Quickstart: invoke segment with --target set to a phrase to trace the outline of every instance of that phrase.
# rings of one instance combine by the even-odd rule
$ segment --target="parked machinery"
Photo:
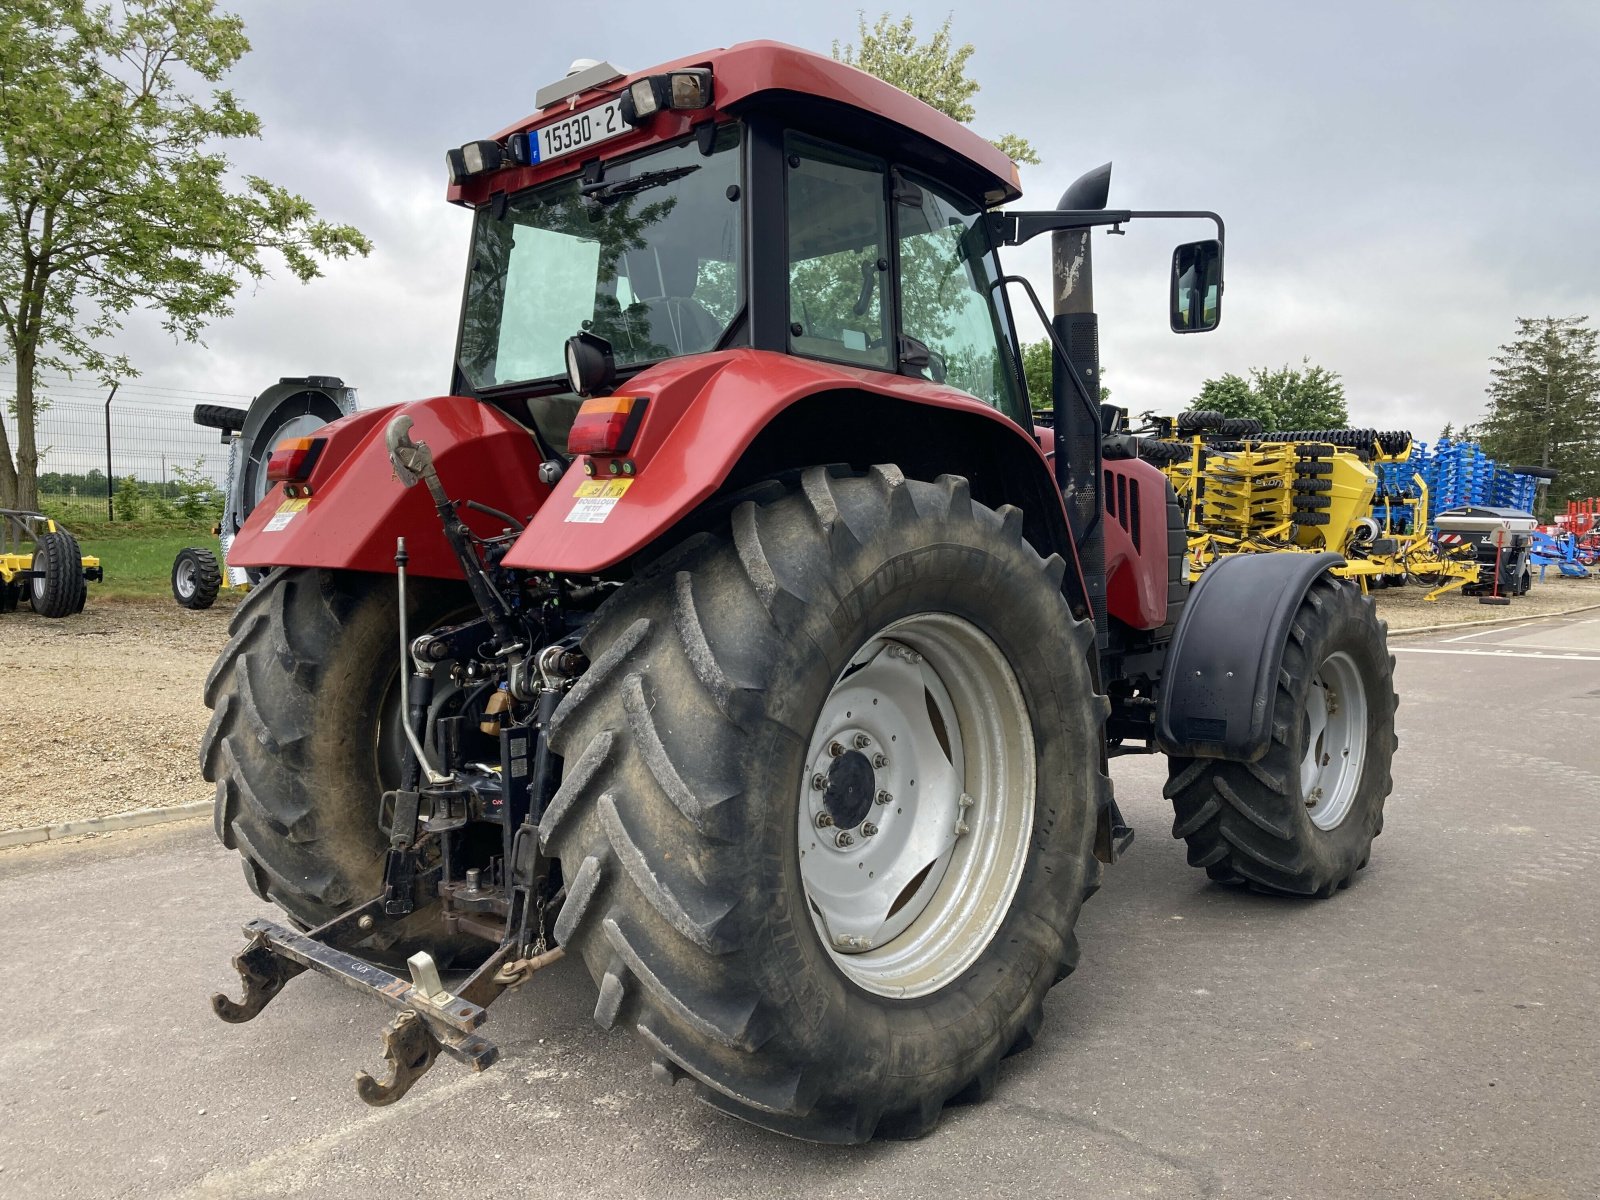
[[[104,579],[99,557],[82,555],[76,538],[43,513],[26,510],[0,509],[0,612],[14,611],[23,600],[41,617],[62,618],[81,612],[87,602],[87,582]]]
[[[1287,550],[1340,553],[1346,559],[1333,573],[1358,581],[1364,590],[1413,581],[1428,586],[1430,601],[1475,581],[1479,572],[1473,554],[1436,545],[1425,524],[1399,525],[1389,515],[1394,494],[1385,488],[1375,464],[1404,463],[1412,444],[1409,432],[1366,429],[1263,431],[1258,422],[1193,410],[1172,418],[1155,418],[1147,430],[1157,442],[1136,438],[1126,451],[1158,462],[1172,481],[1187,514],[1190,566],[1198,574],[1221,556]],[[1427,487],[1419,475],[1413,479],[1415,511],[1427,512]]]
[[[222,588],[247,589],[265,573],[252,568],[227,566],[228,550],[253,509],[270,486],[266,465],[274,449],[285,440],[305,438],[324,425],[357,411],[357,392],[332,376],[285,377],[259,394],[247,409],[211,404],[196,405],[193,416],[196,425],[218,429],[229,450],[222,517],[212,532],[219,537],[221,556],[208,547],[186,547],[176,556],[170,577],[174,600],[188,609],[210,608]]]

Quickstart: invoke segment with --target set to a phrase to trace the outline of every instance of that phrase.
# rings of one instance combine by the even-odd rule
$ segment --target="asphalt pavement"
[[[0,1046],[0,1196],[476,1197],[869,1196],[1315,1197],[1586,1198],[1600,1194],[1600,619],[1580,617],[1397,641],[1401,746],[1386,827],[1358,884],[1327,902],[1272,900],[1210,886],[1170,837],[1161,760],[1119,760],[1117,793],[1139,836],[1081,919],[1082,968],[1053,994],[1039,1044],[1006,1064],[993,1100],[951,1112],[929,1139],[842,1149],[799,1144],[740,1124],[653,1080],[644,1048],[591,1022],[594,988],[578,963],[562,963],[493,1007],[486,1031],[504,1048],[502,1062],[478,1076],[445,1059],[400,1104],[374,1111],[355,1099],[353,1072],[380,1066],[378,1034],[388,1012],[320,976],[300,976],[253,1023],[229,1027],[210,1014],[209,993],[238,986],[229,964],[243,920],[268,913],[246,890],[237,863],[202,822],[0,853],[0,968],[7,1014]]]

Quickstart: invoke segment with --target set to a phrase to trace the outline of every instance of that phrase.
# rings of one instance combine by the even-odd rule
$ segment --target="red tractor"
[[[449,151],[449,198],[476,213],[450,395],[345,418],[276,448],[268,468],[275,486],[232,543],[233,564],[273,570],[240,606],[205,693],[214,715],[200,751],[223,843],[240,851],[250,886],[293,921],[248,924],[242,1001],[214,998],[224,1019],[248,1020],[300,970],[328,973],[399,1012],[384,1034],[391,1075],[357,1081],[369,1103],[393,1101],[443,1052],[481,1070],[498,1052],[479,1032],[490,1000],[566,953],[581,958],[597,985],[596,1020],[636,1030],[664,1081],[687,1077],[707,1103],[782,1133],[833,1143],[926,1132],[948,1102],[987,1096],[1002,1058],[1032,1043],[1047,991],[1075,968],[1078,909],[1131,838],[1114,801],[1107,763],[1121,753],[1168,754],[1176,834],[1213,880],[1288,895],[1329,897],[1365,867],[1390,785],[1395,700],[1384,629],[1366,598],[1328,573],[1336,554],[1248,555],[1218,563],[1191,589],[1185,573],[1185,519],[1171,488],[1099,395],[1090,233],[1158,216],[1214,220],[1218,237],[1176,249],[1170,292],[1173,329],[1200,333],[1219,320],[1223,223],[1211,213],[1108,210],[1109,166],[1083,176],[1052,211],[1021,211],[1014,164],[967,128],[857,69],[777,43],[746,43],[631,75],[591,62],[537,94],[538,112],[494,137]],[[1008,288],[1045,318],[1056,353],[1050,428],[1031,420]],[[1048,232],[1054,241],[1053,321],[997,252]]]

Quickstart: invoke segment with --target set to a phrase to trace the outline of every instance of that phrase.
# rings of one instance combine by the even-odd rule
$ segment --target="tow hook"
[[[356,1076],[357,1095],[369,1105],[382,1106],[400,1099],[443,1053],[480,1072],[498,1060],[499,1048],[475,1031],[487,1020],[487,1005],[509,985],[502,981],[501,968],[515,965],[519,982],[546,963],[511,962],[513,948],[506,944],[489,957],[454,993],[444,987],[432,957],[422,952],[409,959],[410,981],[306,934],[300,934],[262,918],[244,924],[247,946],[232,960],[243,982],[243,997],[236,1002],[220,992],[212,996],[212,1008],[225,1022],[242,1023],[255,1018],[289,981],[310,968],[400,1011],[383,1032],[382,1041],[388,1076],[381,1080],[364,1071]]]

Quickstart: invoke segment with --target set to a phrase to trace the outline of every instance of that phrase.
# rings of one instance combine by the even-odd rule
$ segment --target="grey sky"
[[[1600,3],[1387,3],[1025,4],[993,0],[955,9],[954,35],[977,44],[978,131],[1027,136],[1045,161],[1022,171],[1026,205],[1049,208],[1077,173],[1112,158],[1115,207],[1215,207],[1228,221],[1228,288],[1222,329],[1209,336],[1176,338],[1165,330],[1165,266],[1172,244],[1206,229],[1154,222],[1097,242],[1103,356],[1116,400],[1138,411],[1180,409],[1207,376],[1309,358],[1343,374],[1356,421],[1434,436],[1442,422],[1472,420],[1481,410],[1490,354],[1512,335],[1515,316],[1600,312]],[[470,215],[444,203],[443,149],[491,133],[532,111],[533,92],[580,56],[605,57],[632,70],[716,45],[765,36],[820,50],[855,36],[856,3],[439,5],[407,0],[377,4],[252,0],[237,4],[255,48],[231,77],[232,87],[264,119],[264,140],[234,149],[235,163],[305,193],[328,217],[355,222],[377,242],[372,258],[336,266],[307,288],[280,276],[239,297],[236,315],[210,329],[207,348],[171,345],[152,319],[130,321],[127,339],[148,385],[251,393],[283,374],[334,373],[360,388],[364,404],[435,395],[446,386]],[[926,34],[950,6],[902,4]],[[1010,261],[1039,279],[1043,245]]]

